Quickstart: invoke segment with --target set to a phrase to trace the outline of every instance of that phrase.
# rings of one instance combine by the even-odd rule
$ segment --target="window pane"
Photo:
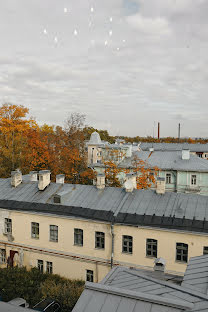
[[[91,282],[93,282],[94,281],[93,272],[92,270],[86,270],[86,281]]]
[[[38,240],[39,236],[39,223],[33,222],[31,224],[31,237],[33,238],[37,238]]]
[[[133,237],[131,236],[123,235],[122,248],[122,252],[127,253],[132,253],[133,251]]]
[[[47,260],[46,265],[46,272],[50,274],[54,273],[53,272],[53,263],[52,262],[48,262]]]
[[[157,258],[157,240],[151,239],[147,239],[146,242],[146,256],[149,256]]]
[[[187,262],[188,260],[188,245],[183,243],[176,243],[176,260],[182,262]]]
[[[105,233],[101,232],[95,232],[95,248],[97,248],[104,249],[105,247]]]
[[[38,269],[41,270],[39,271],[43,273],[43,260],[39,260],[37,261]]]
[[[58,226],[54,225],[50,225],[50,241],[57,242],[58,242]]]
[[[208,253],[208,246],[204,246],[203,251],[203,255],[207,255]]]
[[[2,264],[6,263],[6,250],[4,249],[0,249],[0,264]]]
[[[74,229],[74,245],[84,246],[83,245],[83,230],[81,229]]]
[[[12,220],[8,218],[5,218],[5,233],[10,233],[11,235],[12,231]]]

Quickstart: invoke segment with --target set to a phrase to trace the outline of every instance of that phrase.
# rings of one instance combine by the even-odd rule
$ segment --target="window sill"
[[[120,254],[127,255],[133,255],[133,251],[132,253],[128,252],[123,252]]]
[[[39,240],[39,236],[38,238],[36,237],[31,237],[31,239]]]
[[[154,256],[150,256],[146,255],[145,258],[150,259],[156,259],[158,257]]]
[[[175,260],[175,263],[180,264],[182,264],[187,265],[188,261],[183,261]]]
[[[95,247],[94,250],[105,250],[105,248],[103,248]]]
[[[49,242],[58,243],[58,241],[49,240]]]
[[[78,247],[83,247],[83,245],[75,244],[73,244],[73,246]]]

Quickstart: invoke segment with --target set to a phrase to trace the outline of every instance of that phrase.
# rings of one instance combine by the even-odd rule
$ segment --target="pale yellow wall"
[[[97,163],[98,159],[100,162],[102,159],[102,155],[101,157],[100,152],[103,150],[95,145],[89,145],[88,148],[88,164],[91,164],[91,160],[93,160],[93,163]]]
[[[9,242],[6,236],[0,233],[0,248],[4,248],[3,242],[8,243],[7,252],[7,257],[13,245],[13,250],[20,250],[22,247],[24,251],[24,263],[28,268],[37,265],[37,259],[53,262],[54,273],[60,274],[70,278],[77,278],[85,279],[86,273],[86,269],[93,270],[95,281],[100,281],[110,270],[111,248],[111,229],[110,224],[77,219],[63,218],[56,216],[50,216],[33,214],[18,212],[10,212],[8,217],[12,218],[14,242]],[[114,225],[115,239],[114,264],[138,267],[143,266],[153,267],[154,258],[150,258],[146,257],[146,238],[158,239],[158,257],[163,257],[167,262],[166,269],[170,271],[185,272],[186,264],[175,262],[176,246],[176,242],[180,242],[188,244],[189,248],[189,257],[202,255],[203,251],[203,246],[208,246],[208,236],[203,234],[198,236],[196,233],[184,233],[146,228],[120,225]],[[133,254],[122,254],[122,235],[129,235],[133,237]],[[95,249],[95,231],[100,231],[105,233],[105,250]],[[84,235],[84,246],[74,246],[74,228],[79,228],[83,229]],[[59,239],[58,243],[49,241],[49,225],[57,225],[59,228]],[[31,238],[31,222],[37,222],[40,226],[40,239],[35,239]],[[82,261],[70,258],[73,257],[82,258]]]
[[[124,226],[120,225],[121,226],[115,225],[115,258],[117,261],[126,262],[130,264],[138,266],[143,265],[152,267],[154,264],[154,258],[146,257],[146,238],[154,239],[158,240],[158,248],[157,257],[162,257],[167,261],[166,269],[171,271],[184,272],[186,267],[186,264],[175,261],[176,253],[176,243],[178,242],[188,244],[188,257],[198,256],[203,254],[203,246],[208,246],[208,236],[204,235],[200,235],[192,234],[161,230],[161,229],[156,230],[152,229],[137,227]],[[133,237],[133,254],[122,254],[122,235],[129,235]]]

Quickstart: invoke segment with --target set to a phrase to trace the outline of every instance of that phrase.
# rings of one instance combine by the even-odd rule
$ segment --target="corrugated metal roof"
[[[187,288],[193,289],[197,289],[206,294],[208,294],[208,255],[204,255],[204,256],[195,257],[191,258],[188,264],[184,277],[182,285]]]
[[[91,312],[114,311],[129,312],[144,311],[148,312],[177,311],[193,311],[208,312],[208,296],[202,292],[200,288],[191,289],[185,285],[185,281],[181,286],[174,283],[170,282],[172,276],[165,277],[167,275],[160,272],[149,271],[130,269],[122,267],[114,267],[107,275],[101,283],[97,284],[87,283],[85,289],[72,312]],[[192,259],[196,266],[195,270],[199,269],[204,260],[204,256]],[[187,267],[187,277],[190,270]],[[185,273],[184,280],[188,280]]]
[[[201,232],[208,232],[208,196],[204,196],[196,194],[188,194],[167,192],[163,195],[156,194],[154,190],[134,190],[132,193],[126,192],[124,188],[106,187],[99,191],[96,186],[88,185],[84,185],[60,184],[52,183],[43,191],[39,191],[37,182],[24,181],[19,186],[15,188],[10,185],[10,179],[0,179],[0,207],[7,209],[15,209],[49,213],[60,215],[65,215],[82,216],[88,218],[94,218],[110,222],[114,216],[115,222],[126,224],[138,225],[196,231]],[[54,203],[54,195],[58,195],[61,199],[61,204]]]
[[[199,172],[208,172],[208,161],[199,157],[194,155],[190,155],[190,160],[182,160],[181,152],[175,151],[169,152],[171,151],[156,151],[152,152],[148,151],[136,151],[132,153],[132,157],[126,157],[119,165],[119,167],[124,168],[134,168],[134,156],[144,161],[151,167],[158,167],[159,169],[166,170],[186,171]]]
[[[153,147],[155,151],[180,151],[184,149],[188,149],[192,152],[208,152],[208,144],[202,144],[198,143],[194,144],[184,143],[154,143],[142,142],[140,145],[140,147],[143,151],[148,150]]]

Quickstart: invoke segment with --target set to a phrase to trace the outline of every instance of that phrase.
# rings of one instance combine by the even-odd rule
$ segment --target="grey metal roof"
[[[3,312],[32,312],[32,311],[34,312],[34,310],[27,308],[25,308],[13,305],[12,304],[0,301],[0,311]]]
[[[182,156],[180,151],[152,151],[154,152],[146,151],[135,151],[137,152],[133,152],[132,157],[126,157],[119,165],[119,167],[124,168],[129,168],[133,167],[133,165],[134,157],[138,157],[140,159],[147,162],[147,164],[151,167],[155,167],[155,166],[162,170],[173,170],[180,171],[203,172],[208,172],[208,161],[205,159],[199,158],[198,156],[194,155],[190,155],[190,159],[188,160],[184,160],[183,161]]]
[[[164,281],[161,276],[153,275],[155,272],[140,270],[130,269],[122,267],[114,267],[107,275],[100,284],[86,283],[86,287],[72,312],[91,312],[118,311],[122,312],[126,311],[133,312],[139,311],[143,312],[164,311],[170,312],[177,311],[193,311],[208,312],[208,297],[206,294],[202,293],[200,288],[191,289],[182,284],[181,286],[175,284],[169,281]],[[203,256],[198,258],[203,258]]]
[[[200,256],[191,258],[188,264],[184,277],[182,285],[187,288],[200,290],[203,293],[208,294],[208,255],[203,255],[205,256]]]
[[[208,144],[202,144],[198,143],[194,144],[184,143],[155,143],[143,142],[140,144],[140,148],[144,151],[148,151],[150,150],[148,149],[153,147],[155,151],[180,151],[184,149],[188,149],[192,152],[208,152]]]
[[[83,217],[81,218],[100,220],[111,222],[113,219],[115,223],[156,227],[201,232],[208,232],[208,196],[204,196],[196,194],[189,194],[168,192],[163,195],[156,194],[154,190],[133,190],[132,193],[126,192],[124,188],[106,187],[99,191],[96,186],[88,185],[84,185],[60,184],[52,183],[43,191],[39,191],[37,182],[24,181],[19,186],[15,188],[10,185],[10,179],[0,179],[0,207],[6,209],[28,211],[66,216]],[[58,196],[62,199],[60,204],[54,203],[54,195]]]

